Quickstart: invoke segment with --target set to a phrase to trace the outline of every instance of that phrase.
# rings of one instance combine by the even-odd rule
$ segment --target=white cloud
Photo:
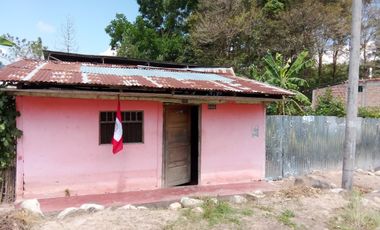
[[[108,49],[100,53],[99,54],[99,55],[108,56],[116,56],[116,51],[111,49],[111,47],[108,48]]]
[[[48,23],[41,20],[37,22],[36,26],[39,31],[43,33],[54,33],[56,30],[54,26]]]

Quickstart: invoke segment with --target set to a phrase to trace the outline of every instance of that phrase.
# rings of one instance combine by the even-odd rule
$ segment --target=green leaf
[[[0,45],[5,46],[11,46],[9,47],[14,46],[15,46],[15,42],[14,44],[13,42],[6,39],[2,37],[0,37]]]

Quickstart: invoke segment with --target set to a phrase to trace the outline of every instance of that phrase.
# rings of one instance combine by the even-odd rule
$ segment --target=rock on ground
[[[182,208],[182,207],[181,203],[177,202],[173,202],[175,203],[171,203],[169,206],[169,209],[172,210],[177,210]]]
[[[104,206],[102,205],[89,203],[87,204],[82,204],[80,207],[80,209],[88,211],[95,211],[104,210]]]
[[[199,199],[197,199],[186,197],[182,197],[180,202],[184,206],[182,207],[189,208],[193,208],[198,207],[202,205],[203,205],[204,201]]]
[[[203,214],[204,213],[204,209],[201,207],[196,207],[192,209],[191,208],[191,212],[195,213],[196,214]]]
[[[231,197],[230,196],[230,201],[234,203],[239,204],[246,203],[247,201],[248,200],[244,197],[239,195],[235,195]]]
[[[128,204],[126,205],[125,205],[121,207],[118,208],[118,210],[137,210],[137,207],[133,206],[135,205]]]
[[[144,206],[137,206],[137,209],[140,210],[148,210],[148,208]]]
[[[332,189],[336,187],[336,185],[313,177],[314,176],[307,176],[303,178],[297,178],[294,180],[294,184],[295,186],[302,185],[310,186],[310,187],[322,189]]]
[[[247,193],[247,195],[256,199],[264,198],[266,196],[262,191],[258,190],[250,193]]]
[[[217,203],[218,205],[218,199],[214,197],[209,199],[210,201],[211,202],[216,205]]]
[[[22,202],[21,201],[20,207],[35,214],[40,214],[38,215],[44,216],[40,208],[40,204],[37,199],[28,199],[30,200],[26,200]]]
[[[70,208],[67,208],[60,212],[57,217],[58,219],[62,219],[72,214],[77,212],[77,211],[81,209],[73,207],[72,207],[68,207]]]

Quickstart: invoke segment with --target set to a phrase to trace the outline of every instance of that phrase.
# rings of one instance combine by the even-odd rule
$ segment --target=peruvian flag
[[[117,109],[115,121],[114,132],[112,141],[113,149],[113,154],[115,154],[122,150],[123,148],[123,134],[122,123],[120,107],[120,101],[118,97],[118,100]]]

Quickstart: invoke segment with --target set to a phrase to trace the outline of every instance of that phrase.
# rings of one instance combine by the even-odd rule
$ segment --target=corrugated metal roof
[[[260,82],[249,79],[236,76],[231,68],[185,68],[181,69],[175,68],[167,68],[143,66],[138,66],[106,64],[97,64],[77,62],[47,61],[22,60],[6,66],[0,70],[0,81],[17,82],[48,83],[52,83],[70,85],[86,85],[109,86],[123,86],[127,89],[129,87],[161,88],[166,89],[216,91],[224,91],[248,94],[281,95],[289,95],[293,94],[289,91]]]

